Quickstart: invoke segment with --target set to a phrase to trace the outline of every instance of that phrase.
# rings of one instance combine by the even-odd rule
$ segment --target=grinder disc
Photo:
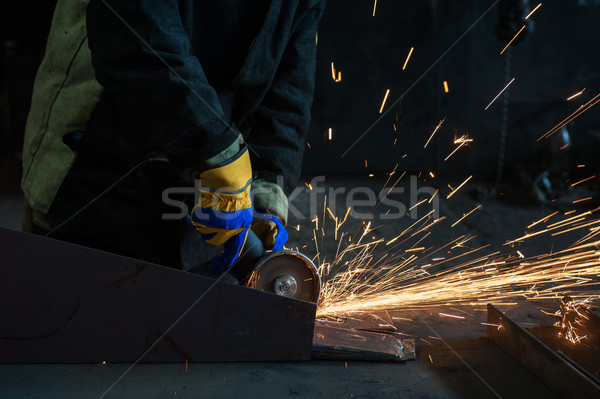
[[[262,258],[256,266],[254,276],[250,284],[252,288],[296,299],[312,302],[317,302],[320,292],[320,279],[316,267],[311,260],[304,255],[295,251],[284,250],[273,253]]]

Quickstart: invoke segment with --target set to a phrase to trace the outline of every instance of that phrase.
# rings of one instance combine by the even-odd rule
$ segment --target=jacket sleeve
[[[177,0],[90,0],[87,12],[88,39],[97,80],[115,100],[121,128],[132,138],[144,153],[161,151],[169,157],[174,166],[181,170],[188,168],[216,155],[233,144],[240,134],[225,116],[216,93],[207,80],[199,60],[191,54],[189,36],[185,30],[179,13]]]
[[[317,40],[317,27],[325,6],[325,0],[313,0],[300,16],[285,50],[270,88],[258,109],[253,115],[255,123],[248,140],[249,146],[259,155],[253,154],[252,163],[258,181],[275,184],[279,175],[283,177],[283,190],[287,195],[294,188],[300,173],[305,142],[310,120],[310,110],[314,94]]]

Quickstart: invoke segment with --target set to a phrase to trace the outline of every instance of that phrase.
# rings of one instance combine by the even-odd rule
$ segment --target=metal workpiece
[[[301,361],[310,359],[317,304],[221,282],[202,276],[39,236],[0,228],[0,304],[0,363],[70,363],[165,362],[279,361]]]
[[[315,327],[313,342],[313,358],[318,359],[371,361],[403,361],[416,359],[415,339],[401,339],[394,335],[377,332],[348,329],[318,323]]]
[[[520,326],[492,305],[488,303],[487,337],[562,398],[595,398],[600,397],[600,386],[597,379],[578,367],[548,346],[531,333]]]

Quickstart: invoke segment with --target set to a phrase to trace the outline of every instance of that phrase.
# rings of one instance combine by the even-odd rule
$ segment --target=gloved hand
[[[237,260],[241,252],[253,219],[253,211],[251,189],[251,183],[252,171],[248,151],[245,146],[235,157],[216,167],[200,173],[199,192],[198,202],[187,216],[186,221],[200,232],[204,240],[209,244],[215,246],[224,245],[224,254],[216,258],[212,264],[212,272],[216,275],[223,273]]]
[[[288,234],[279,218],[266,210],[258,208],[254,208],[254,219],[251,225],[251,228],[262,241],[266,249],[277,251],[282,249],[288,238]]]

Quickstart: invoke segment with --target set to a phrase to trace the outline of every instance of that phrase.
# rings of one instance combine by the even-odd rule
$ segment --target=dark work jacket
[[[177,171],[192,168],[230,146],[242,130],[250,149],[254,176],[272,182],[282,175],[286,194],[294,187],[300,171],[305,138],[309,124],[314,85],[317,26],[324,8],[325,0],[91,0],[87,10],[88,40],[97,81],[106,89],[86,129],[84,140],[86,151],[105,152],[125,163],[134,164],[150,153],[163,152]]]

